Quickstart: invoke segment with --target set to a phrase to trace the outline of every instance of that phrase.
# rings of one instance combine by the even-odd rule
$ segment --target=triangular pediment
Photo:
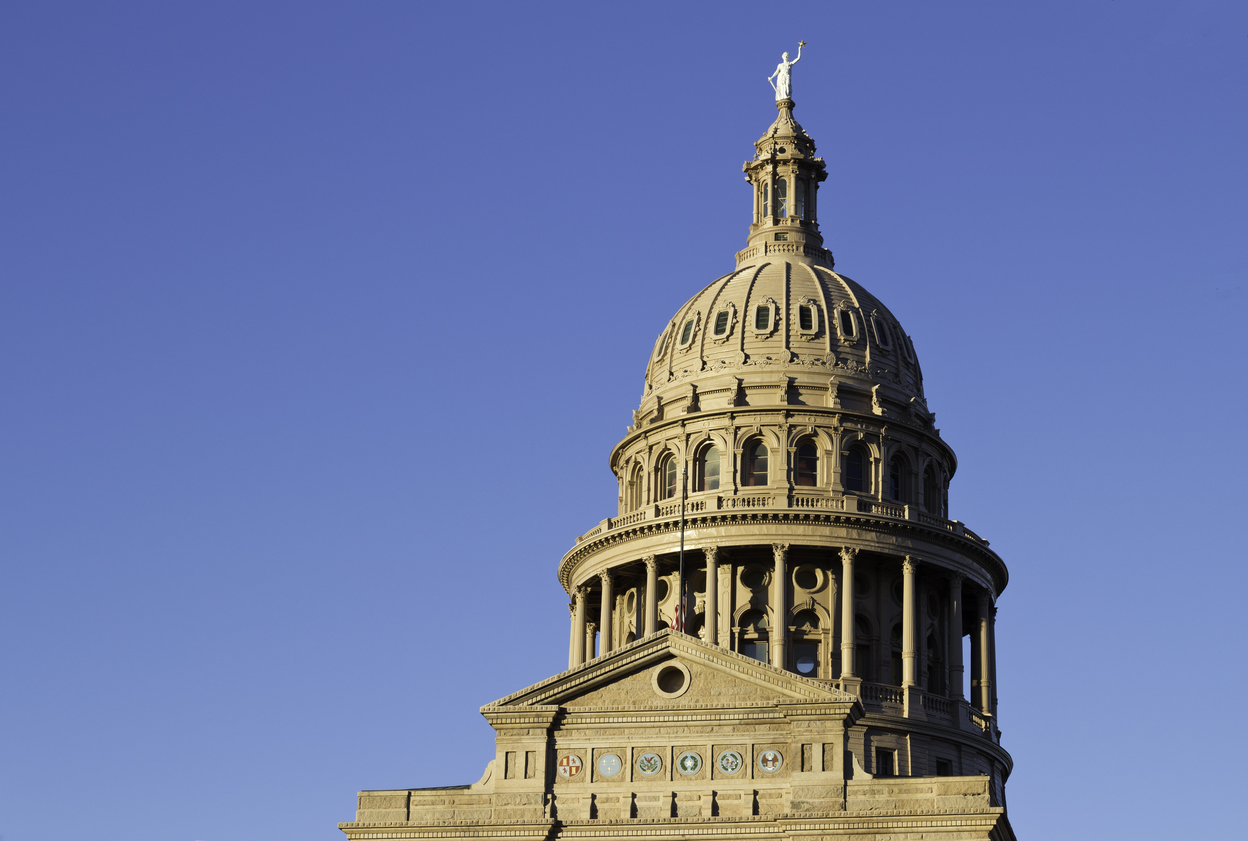
[[[523,709],[527,707],[561,707],[572,709],[637,707],[652,708],[670,707],[747,706],[792,702],[825,703],[853,703],[856,697],[813,680],[809,680],[681,633],[666,629],[487,705],[481,712]],[[683,683],[673,667],[683,673]]]

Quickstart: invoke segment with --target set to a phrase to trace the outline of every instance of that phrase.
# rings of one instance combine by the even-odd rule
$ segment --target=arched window
[[[765,663],[768,662],[768,644],[766,615],[762,611],[752,610],[742,615],[738,627],[738,652],[744,655]]]
[[[770,217],[770,189],[768,183],[764,183],[762,187],[762,217]]]
[[[943,516],[942,493],[935,469],[929,464],[924,470],[923,485],[923,501],[925,510],[930,514],[937,516]]]
[[[797,486],[815,487],[817,483],[818,461],[818,452],[815,443],[809,438],[800,443],[796,450],[795,481]]]
[[[768,451],[766,445],[761,441],[754,441],[747,445],[743,453],[742,470],[742,485],[751,487],[768,485]]]
[[[806,219],[806,182],[801,179],[797,179],[795,193],[795,217],[802,220]]]
[[[869,492],[869,459],[861,446],[855,445],[846,452],[842,483],[846,490],[856,492]]]
[[[628,483],[626,501],[626,506],[629,511],[636,511],[641,507],[643,495],[643,472],[640,465],[635,465],[631,473]]]
[[[712,445],[704,448],[699,455],[697,462],[696,489],[700,491],[710,491],[719,489],[720,469],[720,452],[716,446]]]
[[[820,663],[819,641],[820,637],[818,616],[814,611],[804,610],[793,617],[793,670],[806,677],[817,677]]]
[[[670,499],[676,496],[677,486],[677,468],[676,459],[669,453],[661,462],[657,472],[659,499]]]
[[[904,457],[899,455],[893,457],[889,463],[888,480],[888,497],[894,501],[903,503],[908,501],[907,486],[908,472],[908,465]]]
[[[776,215],[780,218],[787,218],[788,214],[788,200],[787,181],[782,178],[776,180]]]

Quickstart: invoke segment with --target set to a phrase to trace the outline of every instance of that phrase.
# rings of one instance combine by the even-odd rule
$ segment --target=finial
[[[791,68],[801,59],[801,51],[807,42],[799,41],[798,55],[790,61],[788,51],[782,53],[782,60],[768,79],[775,93],[776,102],[779,103],[784,100],[792,101]]]

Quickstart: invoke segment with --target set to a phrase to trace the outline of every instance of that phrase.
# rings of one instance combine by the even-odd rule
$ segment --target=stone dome
[[[644,394],[633,426],[695,411],[733,406],[788,405],[855,408],[875,414],[900,415],[921,426],[932,422],[924,398],[921,369],[911,340],[893,314],[861,285],[830,268],[830,259],[800,255],[764,254],[744,261],[737,270],[712,282],[681,307],[660,333],[647,364]]]

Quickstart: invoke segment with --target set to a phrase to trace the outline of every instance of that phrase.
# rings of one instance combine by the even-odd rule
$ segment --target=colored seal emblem
[[[582,769],[583,765],[582,760],[578,756],[571,754],[566,754],[558,762],[558,772],[561,776],[571,779],[578,775]]]
[[[720,771],[726,774],[734,774],[741,770],[743,766],[743,760],[741,754],[733,750],[726,750],[719,755],[717,762]]]
[[[637,761],[637,768],[644,776],[652,776],[658,773],[662,768],[662,761],[660,757],[653,753],[644,753]]]
[[[677,760],[677,767],[682,774],[689,775],[694,775],[702,768],[703,762],[702,758],[698,753],[690,751],[680,755]]]
[[[758,762],[759,767],[764,771],[769,773],[773,773],[779,769],[783,762],[782,756],[778,751],[772,750],[766,750],[759,755]]]
[[[622,761],[618,755],[610,753],[599,756],[597,763],[598,773],[606,777],[612,777],[618,774],[622,768]]]

